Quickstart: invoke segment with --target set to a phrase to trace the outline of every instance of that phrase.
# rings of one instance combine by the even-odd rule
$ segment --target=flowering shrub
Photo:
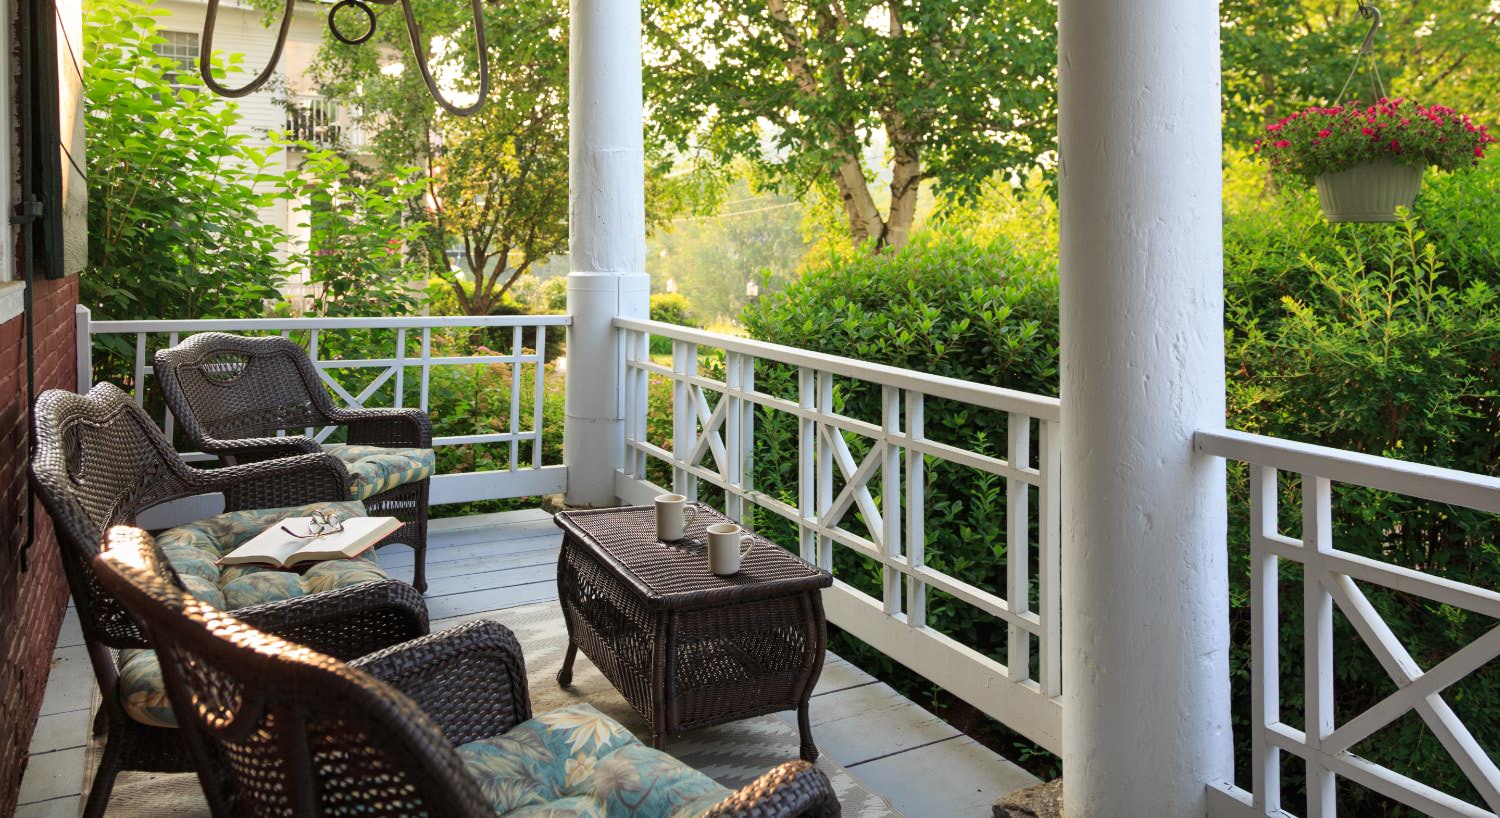
[[[1485,146],[1497,139],[1467,116],[1442,106],[1425,107],[1407,99],[1383,99],[1378,103],[1361,109],[1358,105],[1308,108],[1267,126],[1268,137],[1257,141],[1255,149],[1279,176],[1312,180],[1321,175],[1342,171],[1373,160],[1390,159],[1403,164],[1425,167],[1431,165],[1449,171],[1471,167],[1485,156]]]

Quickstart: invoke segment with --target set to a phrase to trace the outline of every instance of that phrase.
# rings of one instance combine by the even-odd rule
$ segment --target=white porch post
[[[1064,712],[1063,729],[1065,800],[1068,817],[1141,816],[1180,818],[1205,814],[1205,783],[1230,779],[1225,487],[1222,463],[1193,452],[1192,433],[1224,426],[1219,37],[1217,3],[1197,0],[1061,0],[1059,61],[1062,375]]]
[[[568,331],[564,442],[564,463],[569,467],[567,501],[572,505],[601,506],[614,504],[613,474],[623,463],[622,356],[611,321],[617,316],[644,318],[649,314],[649,279],[645,273],[644,171],[639,0],[572,0],[570,54],[570,238],[572,269],[568,281],[568,310],[574,322]]]

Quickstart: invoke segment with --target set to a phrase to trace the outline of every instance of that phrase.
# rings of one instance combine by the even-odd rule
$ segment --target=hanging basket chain
[[[412,0],[368,0],[381,5],[390,5],[399,1],[402,7],[405,25],[419,72],[430,93],[441,108],[455,115],[468,116],[480,110],[487,100],[490,83],[487,43],[481,0],[470,0],[475,29],[479,74],[479,87],[476,101],[468,106],[457,106],[442,94],[429,66],[427,52],[412,7]],[[199,61],[199,72],[207,87],[218,95],[229,98],[242,98],[262,88],[270,78],[279,62],[287,40],[296,0],[286,0],[282,18],[268,63],[257,76],[244,85],[236,88],[227,87],[214,78],[211,71],[211,58],[220,0],[208,0]],[[330,10],[328,24],[334,37],[344,43],[353,45],[365,42],[374,34],[376,22],[373,11],[364,0],[341,0]],[[339,29],[334,17],[338,11],[349,5],[364,13],[368,26],[360,35],[351,37]]]
[[[1367,60],[1372,89],[1377,100],[1388,96],[1380,73],[1376,45],[1376,37],[1383,20],[1380,10],[1374,4],[1359,0],[1358,12],[1362,18],[1370,20],[1371,24],[1358,49],[1353,66],[1334,103],[1335,107],[1341,105],[1351,83],[1359,71],[1361,64]]]

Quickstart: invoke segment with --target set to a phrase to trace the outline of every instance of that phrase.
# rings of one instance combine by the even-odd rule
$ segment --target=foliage
[[[683,295],[676,293],[656,293],[650,297],[650,316],[651,320],[691,327],[701,326],[691,318],[688,299]]]
[[[258,209],[271,203],[277,180],[269,171],[270,151],[249,146],[247,135],[230,133],[242,119],[238,109],[206,92],[197,73],[181,73],[175,60],[155,55],[154,47],[164,41],[155,32],[164,13],[153,4],[120,0],[98,0],[87,5],[84,33],[88,57],[84,71],[87,118],[89,264],[80,278],[81,298],[97,319],[152,318],[247,317],[263,314],[265,300],[278,298],[275,286],[286,270],[276,251],[283,234],[260,220]],[[238,58],[214,63],[220,73],[238,65]]]
[[[923,232],[902,250],[880,255],[829,259],[784,290],[748,308],[743,319],[752,338],[1035,393],[1056,394],[1058,350],[1057,281],[1053,271],[1035,267],[1003,237],[983,245],[955,230]],[[976,586],[1004,594],[1004,538],[994,521],[1004,519],[1005,493],[1003,480],[929,458],[925,475],[927,564]],[[754,461],[756,488],[796,507],[798,479],[797,418],[764,407],[757,413]],[[934,398],[926,401],[925,433],[932,439],[982,453],[1004,456],[1006,424],[1001,414]],[[934,591],[929,598],[929,624],[982,652],[1003,659],[1004,630],[974,609]],[[833,390],[836,411],[858,420],[880,424],[882,389],[866,382],[838,379]],[[881,585],[880,566],[848,550],[836,547],[834,569],[839,578],[877,596]],[[897,672],[891,660],[846,635],[836,640],[834,650],[888,679]],[[792,367],[757,366],[757,389],[791,400],[797,400],[797,373]],[[796,528],[776,514],[757,515],[757,529],[778,542],[797,543]],[[857,462],[868,450],[863,438],[845,435]],[[931,687],[908,687],[908,695],[930,698]],[[851,515],[843,523],[858,532],[860,523]],[[881,497],[877,478],[871,494]]]
[[[759,191],[751,178],[738,178],[725,189],[726,200],[715,212],[679,217],[663,225],[649,240],[648,255],[654,287],[660,289],[673,280],[680,291],[692,293],[692,305],[696,319],[706,322],[722,317],[734,319],[751,299],[746,286],[753,282],[762,294],[787,284],[806,250],[799,225],[805,205],[792,197]]]
[[[655,138],[685,153],[722,164],[739,157],[756,164],[782,192],[798,194],[815,185],[829,188],[844,205],[848,232],[856,244],[899,247],[909,239],[921,185],[925,179],[956,193],[972,192],[998,170],[1026,166],[1053,147],[1055,109],[1055,7],[1044,0],[917,0],[905,3],[796,3],[743,0],[664,0],[646,7],[647,89]],[[874,182],[889,172],[888,204]],[[879,174],[869,167],[882,150],[888,151]]]
[[[1338,231],[1331,258],[1306,257],[1302,276],[1285,278],[1270,288],[1240,281],[1254,270],[1231,269],[1228,305],[1229,423],[1235,428],[1493,476],[1500,470],[1500,397],[1491,372],[1500,355],[1500,292],[1494,287],[1496,268],[1451,270],[1419,224],[1410,216],[1399,224]],[[1377,491],[1340,486],[1334,493],[1333,538],[1341,550],[1488,589],[1500,584],[1500,563],[1493,545],[1500,533],[1495,516]],[[1374,607],[1425,668],[1451,654],[1492,627],[1493,620],[1401,593],[1362,583]],[[1405,717],[1353,748],[1356,754],[1473,801],[1478,796],[1420,720]],[[1335,651],[1337,723],[1345,722],[1390,693],[1388,675],[1342,616],[1336,618]],[[1247,672],[1250,618],[1246,603],[1248,509],[1245,471],[1232,471],[1232,543],[1235,651],[1231,662],[1242,680]],[[1485,667],[1450,689],[1445,697],[1485,747],[1500,742],[1500,727],[1490,716],[1500,705],[1500,667]],[[1301,710],[1301,618],[1293,617],[1282,624],[1282,707],[1291,713]],[[1367,792],[1353,791],[1340,797],[1341,805],[1360,815],[1407,815]],[[1292,479],[1282,484],[1282,530],[1297,531],[1301,486]],[[1237,734],[1244,739],[1249,721],[1247,686],[1236,689]],[[1293,594],[1301,571],[1283,567],[1283,594]],[[1300,791],[1299,772],[1288,769],[1288,792]]]
[[[408,199],[406,218],[423,227],[421,244],[429,272],[447,284],[464,314],[492,315],[518,277],[567,246],[567,45],[566,4],[555,0],[528,0],[503,6],[484,5],[492,83],[488,104],[473,117],[455,117],[439,111],[413,64],[398,5],[373,6],[379,20],[374,47],[346,45],[326,39],[314,68],[324,92],[356,109],[374,134],[370,143],[374,156],[386,167],[418,166],[428,181],[427,196]],[[435,75],[452,79],[449,96],[475,93],[478,71],[469,5],[417,0],[412,4],[425,32],[444,47],[430,48]]]
[[[283,190],[287,198],[305,203],[306,222],[298,226],[309,228],[310,241],[306,247],[295,248],[291,257],[296,266],[306,271],[313,285],[313,308],[318,314],[336,316],[408,315],[416,301],[414,289],[420,281],[417,270],[407,262],[405,247],[419,238],[421,227],[403,222],[402,213],[405,202],[422,194],[424,182],[411,171],[374,179],[356,178],[349,161],[336,151],[301,142],[305,157],[300,167],[288,173]]]
[[[1279,176],[1310,181],[1321,175],[1346,170],[1365,163],[1385,159],[1424,168],[1430,165],[1449,172],[1469,168],[1485,157],[1485,145],[1495,141],[1486,128],[1473,122],[1469,116],[1442,106],[1426,107],[1408,99],[1386,99],[1364,108],[1357,106],[1311,107],[1266,126],[1269,136],[1255,144],[1258,152]]]
[[[1370,23],[1356,13],[1356,4],[1342,0],[1289,0],[1280,3],[1257,0],[1224,0],[1220,5],[1226,142],[1245,147],[1261,134],[1263,126],[1305,106],[1333,104],[1353,66],[1355,52]],[[1500,6],[1473,0],[1425,0],[1420,3],[1380,3],[1385,22],[1376,39],[1381,73],[1392,96],[1428,99],[1441,98],[1454,107],[1491,121],[1500,114],[1500,97],[1495,94],[1496,65],[1500,65]],[[1368,89],[1366,77],[1353,77],[1350,92],[1375,99],[1383,93]]]

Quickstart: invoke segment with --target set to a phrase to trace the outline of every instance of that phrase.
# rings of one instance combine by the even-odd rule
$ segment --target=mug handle
[[[686,537],[686,529],[691,526],[696,517],[696,513],[698,509],[696,505],[689,504],[685,504],[684,512],[685,516],[683,524],[683,536]]]
[[[739,555],[742,561],[754,549],[756,542],[752,535],[747,531],[742,531],[741,536],[741,543],[743,544],[744,540],[749,539],[750,543],[748,547],[744,548]]]

